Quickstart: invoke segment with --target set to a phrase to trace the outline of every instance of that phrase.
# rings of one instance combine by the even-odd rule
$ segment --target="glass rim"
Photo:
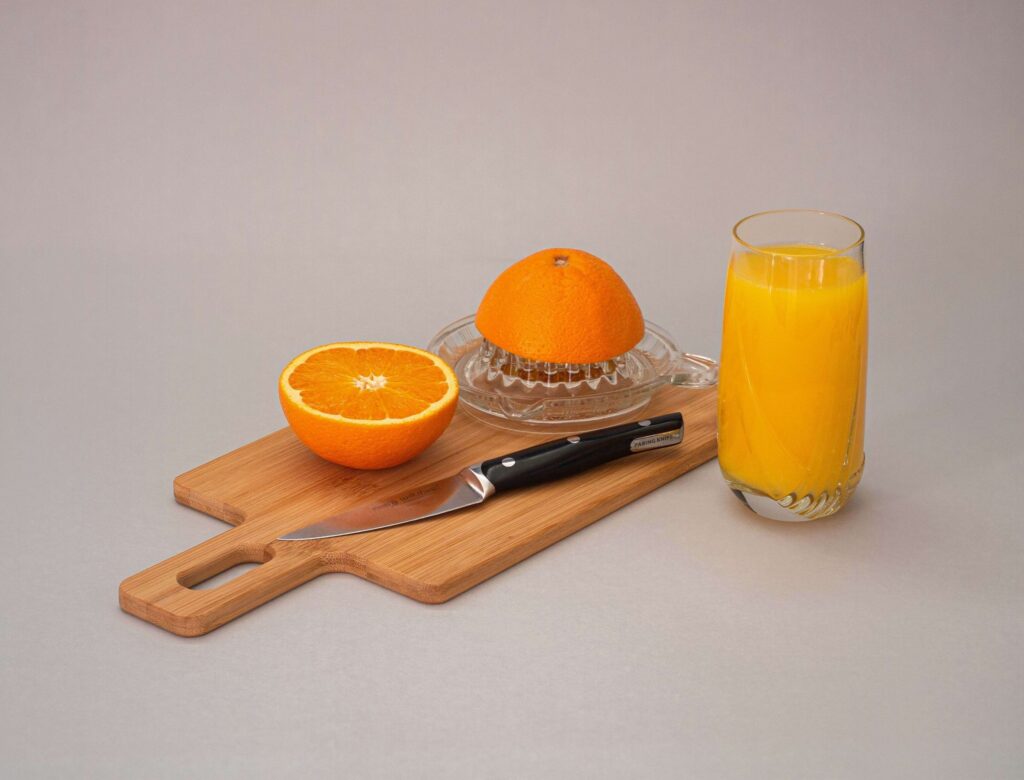
[[[749,215],[741,219],[733,226],[732,233],[734,240],[747,249],[758,254],[776,257],[793,257],[783,253],[767,251],[763,248],[751,244],[739,237],[739,231],[742,225],[753,219],[764,216],[783,214],[794,214],[801,213],[836,218],[851,225],[857,230],[858,236],[854,242],[845,247],[815,254],[799,255],[803,257],[829,257],[843,254],[864,244],[865,238],[864,228],[856,221],[851,218],[837,212],[814,209],[798,208],[789,208],[760,211]]]

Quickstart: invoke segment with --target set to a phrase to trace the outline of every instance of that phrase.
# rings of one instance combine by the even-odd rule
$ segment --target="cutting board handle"
[[[327,571],[315,542],[266,543],[255,540],[245,527],[237,527],[125,579],[120,585],[119,594],[120,605],[123,610],[182,636],[195,636],[203,634]],[[199,590],[193,587],[239,564],[252,562],[260,565],[214,588]]]

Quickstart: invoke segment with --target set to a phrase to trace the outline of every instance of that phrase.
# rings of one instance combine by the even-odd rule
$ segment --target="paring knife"
[[[281,537],[285,541],[313,540],[366,532],[422,520],[481,503],[496,493],[515,488],[533,485],[572,475],[628,455],[679,444],[683,438],[684,425],[681,413],[673,413],[636,422],[606,428],[558,439],[469,466],[453,476],[414,488],[406,492],[332,516]]]

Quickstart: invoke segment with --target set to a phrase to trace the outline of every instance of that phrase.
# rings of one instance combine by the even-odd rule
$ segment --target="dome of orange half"
[[[492,343],[511,353],[534,360],[561,363],[591,363],[603,361],[626,353],[640,341],[646,331],[642,313],[628,286],[609,264],[593,255],[578,249],[552,248],[535,253],[507,268],[488,289],[477,311],[475,322],[480,333]]]

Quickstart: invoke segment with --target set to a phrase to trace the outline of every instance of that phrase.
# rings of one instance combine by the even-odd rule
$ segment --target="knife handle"
[[[640,421],[601,429],[559,439],[484,461],[479,467],[480,471],[494,487],[497,492],[541,483],[576,474],[627,455],[679,444],[683,439],[684,423],[681,413],[676,412]]]

